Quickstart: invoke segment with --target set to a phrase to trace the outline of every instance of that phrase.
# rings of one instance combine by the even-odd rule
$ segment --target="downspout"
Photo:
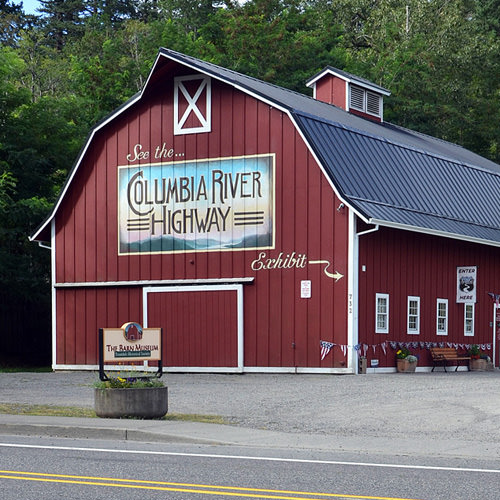
[[[359,292],[359,237],[368,234],[375,232],[379,230],[379,226],[377,223],[373,228],[360,232],[356,232],[357,225],[356,217],[352,210],[349,213],[349,232],[351,236],[349,239],[350,243],[349,248],[349,261],[350,269],[348,287],[348,326],[349,344],[352,350],[350,357],[354,373],[359,375],[359,364],[358,353],[353,347],[359,344],[359,306],[358,302]]]
[[[364,231],[357,233],[356,234],[357,237],[368,234],[375,232],[379,230],[379,224],[375,224],[374,228]]]
[[[57,316],[56,291],[55,285],[56,281],[56,231],[55,216],[51,222],[51,244],[49,248],[51,249],[51,285],[52,293],[51,291],[52,323],[52,368],[55,370],[57,362],[57,324],[56,320]]]

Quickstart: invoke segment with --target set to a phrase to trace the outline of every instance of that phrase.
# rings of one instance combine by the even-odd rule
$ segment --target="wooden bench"
[[[470,356],[459,354],[456,348],[450,347],[434,347],[430,349],[434,365],[431,371],[434,371],[434,368],[439,364],[443,366],[445,372],[447,371],[446,366],[448,362],[453,362],[457,365],[455,371],[457,371],[459,366],[460,361],[470,361]],[[467,362],[467,368],[469,371],[469,365]]]

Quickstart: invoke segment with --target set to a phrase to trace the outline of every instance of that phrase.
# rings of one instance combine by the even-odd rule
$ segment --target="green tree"
[[[50,95],[55,96],[62,96],[67,95],[69,87],[68,73],[67,69],[68,65],[68,61],[64,54],[60,52],[51,44],[43,30],[38,28],[27,30],[23,35],[18,44],[17,53],[22,59],[24,63],[24,70],[20,78],[25,88],[30,90],[31,96],[31,100],[34,101],[44,96]]]
[[[482,0],[474,2],[473,12],[476,20],[487,30],[491,30],[498,36],[500,36],[500,0]]]
[[[305,81],[323,67],[329,64],[343,67],[345,51],[339,47],[340,27],[331,21],[331,15],[321,16],[304,2],[292,0],[285,1],[277,0],[272,1],[252,0],[240,7],[218,10],[199,33],[206,46],[202,48],[202,55],[221,65],[300,92],[306,92]]]
[[[48,253],[30,243],[27,237],[46,214],[50,205],[46,198],[39,196],[20,185],[19,174],[29,175],[31,164],[20,162],[22,147],[18,142],[22,137],[21,129],[16,126],[20,119],[19,110],[31,105],[29,91],[23,87],[21,80],[25,67],[23,62],[12,49],[4,48],[0,50],[0,94],[6,98],[0,100],[0,318],[4,328],[2,338],[2,353],[15,353],[25,346],[27,355],[32,354],[40,359],[48,358],[50,341],[50,270]],[[31,123],[26,123],[25,130],[29,130]],[[44,151],[39,151],[39,156],[43,155]],[[45,175],[34,172],[33,175]],[[47,191],[52,192],[52,185]]]
[[[38,9],[43,16],[43,24],[45,33],[52,44],[57,50],[61,51],[68,39],[72,39],[79,36],[82,32],[82,25],[83,21],[82,17],[84,9],[83,0],[40,0],[41,7]]]
[[[163,19],[170,19],[182,26],[186,33],[192,33],[196,36],[201,28],[209,21],[211,16],[217,12],[217,10],[224,6],[231,10],[236,4],[230,0],[223,1],[203,0],[158,0],[158,5]]]
[[[22,9],[22,3],[17,4],[9,0],[0,0],[0,43],[3,45],[14,46],[19,35],[20,28],[22,29],[24,22],[24,13]]]

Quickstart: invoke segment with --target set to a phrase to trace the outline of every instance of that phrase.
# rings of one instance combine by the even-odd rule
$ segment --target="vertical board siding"
[[[359,255],[359,319],[360,342],[377,346],[384,342],[423,342],[461,344],[493,344],[493,334],[491,325],[494,303],[487,293],[500,288],[500,264],[498,248],[416,233],[380,228],[377,232],[360,236]],[[464,304],[456,303],[456,273],[459,266],[477,266],[477,274],[474,337],[464,336]],[[389,334],[375,334],[375,293],[389,293]],[[420,335],[407,335],[407,296],[420,296]],[[437,298],[448,300],[448,336],[436,334]],[[378,346],[375,353],[370,349],[367,357],[379,359],[381,366],[395,366],[395,350],[388,346],[386,354]],[[420,356],[419,364],[425,366],[432,365],[427,348],[418,346],[414,351]],[[491,355],[491,350],[483,353]],[[364,264],[366,271],[361,271]]]
[[[340,202],[287,115],[270,106],[217,81],[212,80],[212,132],[173,136],[172,84],[166,82],[99,131],[92,143],[61,206],[56,222],[56,279],[57,283],[162,280],[186,280],[254,277],[254,283],[244,286],[244,365],[260,367],[344,367],[347,361],[339,348],[320,363],[319,340],[347,344],[347,210],[336,211]],[[138,143],[151,150],[163,143],[186,155],[181,159],[188,160],[273,153],[275,157],[275,248],[263,250],[192,252],[169,254],[118,255],[117,190],[117,166],[127,165],[127,156]],[[118,289],[99,288],[91,293],[78,289],[74,292],[76,302],[87,298],[79,313],[87,315],[88,325],[76,327],[74,318],[75,308],[66,303],[69,292],[58,288],[58,317],[66,323],[65,329],[58,327],[58,363],[97,362],[95,349],[88,344],[89,332],[100,326],[120,326],[123,322],[137,320],[126,316],[131,300],[124,300],[126,286]],[[287,257],[295,252],[295,257],[304,256],[304,265],[287,269],[252,269],[252,262]],[[327,260],[330,264],[328,272],[340,272],[344,277],[337,282],[325,273],[323,264],[308,264],[312,260]],[[302,280],[312,280],[312,295],[309,300],[300,296]],[[154,163],[150,159],[131,164]],[[197,306],[203,309],[209,305],[200,302]],[[225,306],[215,304],[216,311]]]
[[[98,334],[99,328],[116,328],[129,321],[142,322],[142,289],[138,287],[130,288],[123,287],[118,289],[95,288],[63,289],[56,289],[57,319],[56,333],[57,341],[56,364],[96,365],[99,361],[98,356]]]
[[[238,362],[237,351],[237,292],[232,290],[213,290],[205,291],[156,292],[148,294],[148,325],[163,328],[163,364],[168,367],[236,367]]]
[[[316,99],[335,105],[344,109],[346,108],[346,82],[338,77],[334,77],[331,75],[322,78],[316,82]]]

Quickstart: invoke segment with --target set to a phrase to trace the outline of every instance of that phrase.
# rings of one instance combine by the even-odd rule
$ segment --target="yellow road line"
[[[41,473],[24,471],[16,471],[0,470],[0,478],[6,479],[73,484],[104,486],[153,490],[214,495],[282,500],[322,500],[329,498],[363,500],[416,500],[418,499],[343,494],[295,491],[291,490],[278,490],[212,485],[143,480],[87,476]],[[302,495],[300,496],[282,496],[284,495]],[[322,498],[313,498],[313,496],[320,497]]]

